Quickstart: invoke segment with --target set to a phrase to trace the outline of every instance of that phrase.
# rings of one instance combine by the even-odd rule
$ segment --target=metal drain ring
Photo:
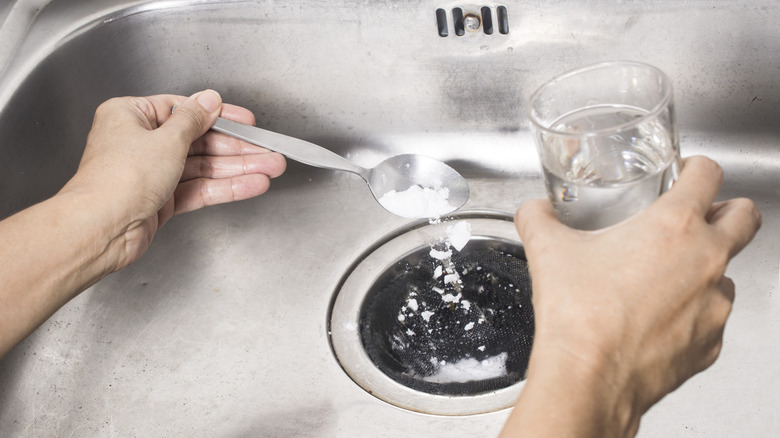
[[[436,241],[445,234],[446,223],[434,225],[426,225],[409,231],[391,239],[366,256],[347,276],[334,301],[329,321],[332,348],[343,369],[362,388],[376,397],[396,406],[413,411],[441,415],[470,415],[491,412],[513,406],[521,391],[525,381],[520,381],[508,387],[474,395],[437,395],[410,388],[394,380],[379,369],[366,352],[361,339],[360,326],[361,309],[368,291],[379,276],[408,255],[420,251],[421,247]],[[520,246],[514,224],[507,218],[466,217],[472,228],[472,240],[486,240],[508,245]]]

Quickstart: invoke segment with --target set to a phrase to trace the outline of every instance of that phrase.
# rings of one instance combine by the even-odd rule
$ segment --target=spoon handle
[[[218,118],[212,129],[219,132],[227,134],[263,148],[280,153],[290,159],[316,167],[346,171],[355,173],[367,180],[368,170],[325,148],[303,140],[222,118]]]

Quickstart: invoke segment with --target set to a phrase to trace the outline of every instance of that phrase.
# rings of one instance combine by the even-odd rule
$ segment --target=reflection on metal
[[[780,159],[777,150],[780,127],[779,3],[775,0],[736,0],[729,2],[630,1],[531,1],[468,4],[457,1],[234,1],[54,0],[38,13],[0,78],[0,218],[54,194],[76,170],[97,104],[113,96],[165,93],[188,95],[208,87],[218,90],[225,100],[254,110],[258,126],[323,145],[361,165],[371,167],[391,155],[417,152],[446,162],[468,178],[472,194],[463,212],[488,211],[510,217],[523,200],[545,196],[535,148],[526,126],[525,103],[530,93],[545,81],[571,68],[607,59],[639,60],[658,66],[673,79],[683,156],[704,153],[721,162],[726,174],[720,197],[751,196],[763,210],[764,224],[755,241],[732,262],[729,270],[739,294],[717,365],[682,387],[642,421],[641,435],[679,437],[681,423],[705,436],[780,436],[772,408],[780,391],[776,364],[780,349],[777,316],[780,312],[777,289]],[[365,437],[437,436],[445,429],[450,437],[497,436],[507,410],[472,416],[425,415],[394,407],[360,388],[343,370],[330,348],[327,312],[344,274],[376,245],[411,225],[378,207],[358,176],[292,164],[263,197],[176,217],[157,234],[149,252],[134,266],[108,277],[67,305],[0,363],[0,436],[228,436]],[[450,13],[454,7],[481,17],[484,5],[492,8],[492,36],[476,30],[456,37]],[[435,10],[447,12],[448,37],[438,35]],[[751,412],[747,415],[712,415],[713,409],[728,413]]]

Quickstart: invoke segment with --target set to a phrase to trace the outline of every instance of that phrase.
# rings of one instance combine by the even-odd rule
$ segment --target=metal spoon
[[[352,172],[362,177],[367,183],[373,195],[380,205],[392,213],[409,218],[423,218],[446,215],[458,209],[466,203],[470,194],[468,183],[457,171],[442,162],[426,156],[415,154],[406,154],[393,156],[381,162],[373,168],[366,169],[320,146],[303,140],[222,118],[218,118],[212,129],[282,154],[288,158],[311,166]],[[417,185],[425,191],[435,190],[439,194],[444,193],[446,202],[443,209],[432,215],[423,210],[399,206],[397,201],[393,203],[387,195],[391,192],[404,192]],[[413,199],[412,203],[426,202],[426,199]]]

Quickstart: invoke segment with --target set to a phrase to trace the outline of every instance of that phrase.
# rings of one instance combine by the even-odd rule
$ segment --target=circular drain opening
[[[446,235],[445,228],[455,222],[419,227],[388,240],[359,262],[346,278],[334,301],[330,317],[330,327],[332,347],[341,365],[353,380],[374,396],[405,409],[440,415],[467,415],[494,411],[511,406],[519,395],[527,367],[533,336],[533,315],[530,284],[523,250],[512,222],[506,219],[468,218],[473,237],[460,253],[455,250],[451,260],[460,278],[460,284],[445,280],[437,268],[443,264],[429,255],[432,245]]]
[[[454,254],[451,261],[459,277],[459,282],[445,282],[446,274],[435,275],[442,262],[429,255],[430,247],[424,247],[398,261],[380,276],[368,292],[361,308],[359,324],[362,343],[370,359],[390,378],[410,388],[432,394],[449,395],[473,395],[508,387],[524,378],[532,344],[534,322],[527,265],[522,248],[518,245],[492,239],[479,238],[471,240],[462,252]]]

